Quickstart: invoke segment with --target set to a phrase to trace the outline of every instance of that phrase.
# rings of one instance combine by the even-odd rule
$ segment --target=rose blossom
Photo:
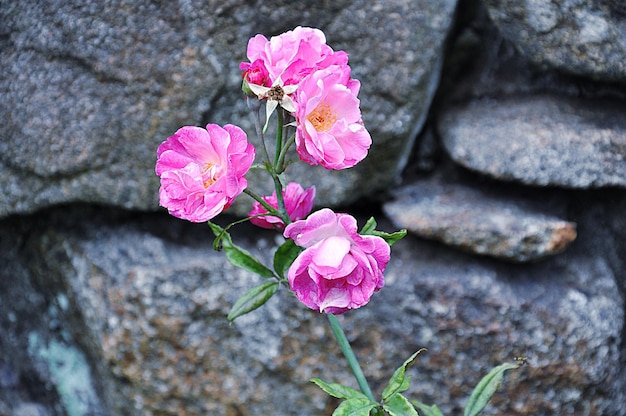
[[[303,190],[301,185],[294,182],[290,182],[283,191],[283,196],[287,213],[290,219],[294,221],[305,218],[311,211],[313,207],[315,195],[315,186]],[[252,209],[248,215],[251,217],[250,222],[260,227],[270,229],[274,228],[281,230],[285,227],[283,220],[276,216],[264,215],[266,216],[252,217],[269,212],[260,203],[255,201]],[[277,196],[275,190],[271,196],[264,196],[263,199],[274,208],[278,208]]]
[[[312,165],[320,164],[327,169],[343,169],[352,167],[365,158],[371,143],[371,136],[363,124],[357,96],[360,85],[359,81],[350,78],[350,68],[346,66],[332,66],[315,72],[301,82],[295,94],[295,100],[297,104],[296,119],[296,148],[301,160]]]
[[[271,82],[269,78],[269,74],[262,60],[258,59],[251,63],[244,62],[240,63],[240,69],[243,71],[242,78],[246,80],[248,83],[267,87],[271,85]]]
[[[315,70],[324,68],[334,64],[339,65],[345,65],[348,61],[348,55],[343,51],[335,51],[327,45],[324,33],[320,29],[304,27],[297,27],[292,30],[272,37],[268,40],[265,36],[258,34],[249,40],[247,50],[247,58],[254,64],[242,63],[239,67],[244,71],[250,71],[254,65],[257,69],[261,64],[269,75],[269,81],[263,86],[274,85],[277,79],[282,79],[283,85],[289,85],[298,84],[301,79]],[[248,83],[254,83],[249,78]]]
[[[171,215],[194,222],[208,221],[230,206],[233,201],[247,186],[247,181],[244,177],[254,160],[255,150],[252,144],[248,143],[246,134],[240,127],[226,124],[223,128],[215,124],[208,124],[205,129],[199,127],[187,126],[183,127],[159,146],[157,152],[156,173],[160,178],[161,186],[159,190],[160,204],[167,209]]]
[[[381,289],[385,283],[383,273],[390,258],[390,247],[381,237],[368,235],[358,235],[356,219],[348,214],[336,214],[327,207],[311,214],[306,220],[299,220],[288,225],[284,232],[284,236],[291,239],[299,246],[305,248],[288,270],[288,281],[297,298],[309,308],[327,313],[340,314],[367,304],[373,293]]]

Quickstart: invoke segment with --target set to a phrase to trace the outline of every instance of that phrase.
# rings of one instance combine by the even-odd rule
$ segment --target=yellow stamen
[[[337,116],[330,105],[326,103],[323,103],[319,105],[309,114],[308,119],[313,125],[317,131],[329,131],[337,120]]]
[[[217,166],[209,162],[207,163],[202,171],[203,180],[203,184],[206,189],[214,183],[219,179]]]

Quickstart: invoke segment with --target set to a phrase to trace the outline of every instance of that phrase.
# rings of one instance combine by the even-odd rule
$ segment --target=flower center
[[[268,99],[278,101],[280,102],[283,98],[284,94],[284,92],[281,86],[277,85],[273,87],[267,92],[267,95]]]
[[[326,103],[322,103],[315,108],[308,116],[307,118],[312,124],[317,131],[329,131],[337,120],[337,116],[330,105]]]
[[[202,177],[204,188],[206,189],[217,181],[221,175],[220,176],[220,171],[221,171],[220,167],[208,162],[204,167],[202,171]]]

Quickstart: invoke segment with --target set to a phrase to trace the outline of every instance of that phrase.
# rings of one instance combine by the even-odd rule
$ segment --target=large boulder
[[[438,1],[417,0],[389,3],[381,2],[374,7],[365,0],[354,2],[323,2],[304,11],[299,3],[265,2],[257,6],[244,1],[198,1],[181,3],[113,0],[88,3],[60,1],[45,2],[0,0],[0,89],[3,99],[0,108],[0,215],[32,212],[43,207],[77,201],[144,210],[156,210],[158,182],[154,169],[157,145],[183,125],[203,125],[209,122],[241,124],[252,137],[252,118],[241,92],[239,62],[244,61],[248,39],[256,34],[274,35],[299,25],[321,27],[331,47],[349,52],[354,76],[362,81],[361,95],[364,120],[374,139],[371,157],[359,167],[336,174],[301,165],[288,171],[290,179],[317,186],[319,204],[345,204],[397,181],[417,132],[421,129],[438,82],[442,61],[442,48],[452,21],[456,0]],[[265,175],[250,173],[251,185],[269,191]],[[243,198],[234,211],[245,214],[250,201]]]
[[[187,223],[161,214],[141,218],[127,213],[77,207],[58,210],[33,222],[31,218],[0,223],[2,233],[22,229],[19,245],[2,239],[3,312],[0,318],[4,332],[1,347],[4,385],[0,393],[0,402],[10,411],[26,406],[44,408],[47,415],[136,414],[157,415],[244,414],[329,415],[335,403],[307,380],[313,376],[355,386],[323,316],[308,310],[283,289],[266,306],[228,325],[226,313],[237,297],[260,281],[258,277],[230,265],[223,254],[213,250],[209,227]],[[393,247],[393,255],[386,274],[386,285],[366,307],[340,318],[377,395],[395,367],[422,346],[429,349],[418,360],[410,396],[438,404],[446,414],[458,413],[474,385],[490,367],[519,355],[527,356],[530,365],[510,377],[486,414],[558,414],[588,411],[599,414],[624,413],[622,353],[623,301],[616,286],[615,275],[624,271],[611,268],[606,249],[597,242],[611,235],[598,227],[595,215],[583,214],[580,219],[584,236],[561,255],[537,264],[513,265],[462,255],[444,246],[409,237]],[[268,262],[267,250],[277,243],[274,232],[253,232],[246,227],[233,230],[234,241]]]
[[[607,99],[583,99],[564,96],[543,95],[517,96],[477,100],[446,109],[439,119],[438,130],[442,139],[442,143],[451,158],[461,165],[501,180],[520,182],[524,184],[573,188],[591,188],[613,186],[626,187],[626,121],[623,116],[626,102]]]
[[[383,205],[384,212],[396,226],[425,238],[436,240],[472,253],[489,256],[514,262],[523,262],[534,261],[560,253],[567,248],[576,237],[576,224],[547,211],[554,211],[547,191],[532,197],[521,197],[515,188],[509,186],[505,189],[476,184],[471,186],[442,175],[433,175],[432,177],[407,184],[392,192],[394,199]],[[538,204],[537,199],[544,203]]]
[[[503,1],[485,0],[489,14],[505,38],[515,44],[517,48],[535,64],[555,68],[564,72],[606,81],[618,81],[623,83],[626,78],[626,8],[623,2],[616,0],[606,1],[596,0],[588,1],[566,0],[529,0],[523,1],[507,0]]]
[[[329,415],[337,404],[307,380],[314,376],[356,387],[323,316],[305,309],[285,287],[261,309],[228,324],[225,316],[235,300],[261,279],[232,265],[210,246],[213,238],[206,226],[187,223],[160,213],[137,212],[155,209],[158,183],[153,171],[156,146],[182,124],[237,123],[252,132],[250,115],[239,92],[238,62],[244,58],[246,40],[254,33],[275,34],[299,25],[321,26],[333,48],[349,51],[355,76],[364,82],[361,95],[365,121],[375,137],[371,156],[354,169],[332,173],[298,164],[288,168],[290,178],[318,186],[318,205],[346,203],[362,195],[396,196],[381,208],[399,225],[410,227],[413,234],[394,245],[384,287],[365,307],[340,318],[377,396],[393,370],[418,348],[428,348],[410,371],[414,383],[406,395],[439,405],[445,414],[459,414],[473,385],[493,366],[522,354],[530,365],[510,373],[484,414],[625,414],[626,369],[624,327],[626,194],[622,184],[623,124],[618,117],[625,90],[537,67],[493,26],[482,3],[464,2],[458,11],[459,27],[420,151],[409,171],[422,179],[396,191],[390,186],[407,160],[414,132],[420,129],[438,80],[442,46],[456,2],[324,2],[308,10],[293,2],[204,2],[148,3],[113,1],[88,4],[0,0],[0,85],[4,125],[0,129],[0,218],[14,212],[40,212],[0,219],[0,416],[266,414]],[[278,235],[244,225],[232,229],[236,243],[270,263],[268,251],[282,240]],[[365,217],[382,207],[369,197],[351,208]],[[222,224],[247,211],[249,202],[243,197],[228,214],[216,218]],[[593,5],[619,16],[618,1]],[[602,103],[618,103],[610,108],[588,106],[592,96]],[[436,169],[433,181],[423,179],[421,168]],[[379,226],[390,232],[394,227],[380,214]],[[265,186],[264,178],[251,176],[253,187]],[[100,202],[130,209],[96,208]],[[50,204],[86,201],[52,209]],[[466,254],[449,245],[482,255]]]

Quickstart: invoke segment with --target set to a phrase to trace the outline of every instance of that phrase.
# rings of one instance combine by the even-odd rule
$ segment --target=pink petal
[[[343,290],[339,288],[334,288],[329,290],[325,297],[324,297],[319,304],[319,311],[324,312],[331,307],[336,308],[343,308],[347,307],[350,303],[350,297],[347,291]]]
[[[341,263],[343,259],[350,251],[350,241],[341,237],[332,236],[324,239],[319,243],[315,245],[316,253],[312,260],[316,265],[337,268]]]

